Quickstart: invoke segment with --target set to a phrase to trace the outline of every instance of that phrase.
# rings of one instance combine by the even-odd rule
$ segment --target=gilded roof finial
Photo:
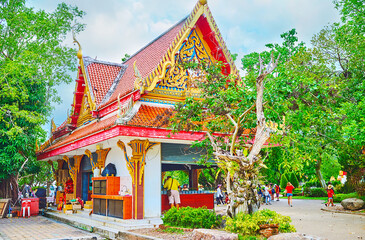
[[[80,43],[76,40],[75,33],[76,32],[72,31],[73,37],[73,41],[74,39],[73,43],[77,43],[79,47],[79,49],[77,53],[78,60],[79,58],[81,61],[82,55],[82,49]]]
[[[136,77],[134,84],[134,89],[140,89],[141,94],[145,93],[144,92],[144,82],[140,73],[136,65],[136,61],[134,61],[133,65],[134,73],[135,79]]]
[[[203,5],[207,4],[207,0],[199,0],[199,2],[202,6]]]

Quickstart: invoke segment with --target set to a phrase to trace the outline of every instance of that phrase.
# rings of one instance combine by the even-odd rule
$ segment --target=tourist
[[[225,203],[228,204],[230,203],[229,197],[227,192],[225,192]]]
[[[223,201],[223,195],[221,190],[221,186],[223,185],[219,184],[217,190],[216,195],[216,199],[217,205],[221,204],[219,203],[224,204]]]
[[[288,204],[291,208],[292,206],[292,199],[294,186],[289,182],[288,181],[285,191],[288,198]]]
[[[260,200],[263,198],[263,194],[262,189],[259,183],[258,188],[258,196]]]
[[[271,182],[270,185],[269,184],[271,191],[270,189],[271,200],[274,201],[275,199],[275,188],[273,184]]]
[[[279,197],[280,191],[281,190],[279,185],[275,184],[275,191],[277,200],[275,201],[279,201]]]
[[[271,193],[271,187],[270,189],[269,184],[267,184],[264,189],[265,203],[267,205],[271,205],[271,196],[270,191]]]
[[[331,205],[331,206],[335,206],[333,202],[333,197],[335,196],[333,188],[334,187],[330,184],[327,189],[328,199],[327,203],[325,205],[326,207]]]
[[[174,179],[170,176],[168,176],[165,182],[164,187],[165,188],[169,191],[171,191],[171,193],[169,197],[168,195],[169,201],[169,203],[172,209],[175,203],[177,209],[179,209],[180,202],[180,198],[179,191],[178,192],[179,185],[178,181]]]
[[[182,190],[183,191],[189,191],[188,185],[186,184],[184,184]]]
[[[23,189],[22,193],[25,198],[29,198],[30,197],[31,189],[29,185],[27,184],[26,183]]]

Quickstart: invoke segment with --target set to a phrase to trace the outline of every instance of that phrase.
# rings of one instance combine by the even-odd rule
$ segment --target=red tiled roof
[[[125,125],[143,127],[157,128],[162,127],[166,127],[166,124],[162,121],[164,120],[163,116],[172,113],[170,108],[157,107],[142,105],[136,115]],[[80,129],[77,129],[68,136],[52,145],[43,151],[44,152],[57,148],[63,145],[68,144],[74,141],[90,135],[109,127],[113,126],[117,118],[117,114],[104,120],[97,122],[92,123]]]
[[[63,139],[52,145],[48,148],[44,151],[48,151],[50,150],[58,147],[76,140],[78,140],[89,135],[97,132],[106,128],[114,125],[117,118],[117,114],[104,120],[97,122],[92,123],[80,129],[78,129],[73,132],[69,135]]]
[[[126,125],[132,126],[145,127],[154,127],[152,128],[167,127],[164,116],[171,115],[171,108],[156,107],[144,105],[142,105],[139,109],[135,116],[129,121],[128,121]]]
[[[181,29],[185,22],[185,19],[184,19],[165,33],[158,38],[153,41],[130,58],[126,62],[122,63],[128,66],[111,97],[105,102],[105,106],[106,105],[116,100],[119,94],[122,96],[132,91],[134,86],[134,82],[135,80],[133,66],[134,61],[137,61],[136,65],[143,79],[144,78],[153,71],[168,49],[170,45]]]
[[[57,127],[55,131],[58,131],[64,127],[65,127],[68,119],[67,119],[58,127]]]
[[[92,93],[94,97],[95,104],[98,105],[102,101],[109,90],[114,81],[119,80],[116,78],[120,78],[126,68],[123,65],[119,64],[106,62],[93,59],[88,57],[84,57],[84,61],[87,78],[88,79],[92,89]]]

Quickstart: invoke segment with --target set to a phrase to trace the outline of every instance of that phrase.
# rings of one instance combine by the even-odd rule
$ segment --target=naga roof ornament
[[[74,39],[73,43],[76,43],[78,45],[79,49],[77,53],[77,56],[80,61],[82,58],[82,49],[80,44],[77,40],[75,34],[75,33],[76,32],[72,31],[73,37],[73,41]]]

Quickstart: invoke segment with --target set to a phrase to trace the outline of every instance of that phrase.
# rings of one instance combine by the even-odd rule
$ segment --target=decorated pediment
[[[92,110],[94,109],[95,105],[92,100],[90,94],[83,69],[82,60],[78,72],[78,78],[76,81],[74,96],[74,101],[73,101],[71,113],[69,117],[68,123],[75,127],[78,127],[89,121],[93,119],[92,116]]]
[[[182,67],[182,63],[191,62],[199,62],[214,63],[219,61],[223,63],[222,73],[226,75],[238,73],[230,54],[221,36],[207,5],[204,5],[199,2],[196,6],[191,14],[186,21],[184,26],[168,50],[166,55],[158,66],[150,76],[143,80],[144,87],[143,89],[147,94],[143,95],[141,101],[173,104],[176,102],[184,100],[186,96],[198,96],[199,91],[194,81],[197,76]],[[138,66],[138,62],[135,64]]]
[[[175,64],[168,68],[164,77],[159,84],[157,88],[165,87],[178,89],[185,90],[190,87],[193,87],[189,81],[191,78],[189,72],[182,67],[182,63],[191,62],[191,61],[198,62],[204,61],[208,63],[213,63],[213,58],[208,54],[209,50],[209,47],[205,46],[201,38],[201,34],[198,34],[198,29],[193,28],[191,31],[187,39],[181,45],[178,52],[175,56]]]

